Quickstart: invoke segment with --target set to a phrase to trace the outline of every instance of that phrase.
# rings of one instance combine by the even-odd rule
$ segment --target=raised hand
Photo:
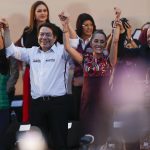
[[[64,26],[65,25],[69,23],[69,16],[68,16],[63,12],[62,12],[58,15],[62,25]]]
[[[119,21],[121,13],[121,9],[117,7],[114,7],[115,16],[115,20]]]
[[[9,27],[7,20],[5,18],[1,18],[3,19],[0,19],[0,28],[3,28],[5,31],[6,28],[10,28]]]

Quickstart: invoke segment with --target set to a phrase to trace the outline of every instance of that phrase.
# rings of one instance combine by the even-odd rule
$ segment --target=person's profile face
[[[56,36],[54,36],[53,32],[50,28],[46,27],[42,26],[44,27],[41,27],[38,35],[38,42],[43,51],[46,51],[50,49],[55,42],[56,40]]]
[[[35,10],[35,18],[36,22],[45,22],[48,18],[48,11],[45,5],[41,4],[37,6]]]

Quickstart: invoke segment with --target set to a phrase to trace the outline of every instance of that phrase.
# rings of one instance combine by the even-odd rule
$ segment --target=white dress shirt
[[[33,99],[44,96],[61,96],[65,94],[66,94],[65,81],[64,73],[67,72],[64,70],[68,68],[64,66],[66,62],[66,57],[68,57],[68,55],[64,49],[64,46],[60,44],[53,45],[50,50],[49,50],[45,52],[41,50],[40,49],[40,48],[35,46],[31,48],[27,48],[17,47],[12,43],[8,48],[6,48],[7,57],[12,56],[19,60],[27,62],[30,66],[30,75],[31,91],[31,95]]]
[[[74,39],[70,39],[70,43],[71,47],[72,47],[76,49],[77,48],[79,44],[79,40],[81,40],[81,44],[83,49],[85,49],[86,45],[90,42],[91,38],[91,37],[87,39],[84,41],[82,38],[78,37]]]

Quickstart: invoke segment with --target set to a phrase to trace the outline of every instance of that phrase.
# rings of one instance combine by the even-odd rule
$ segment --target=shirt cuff
[[[6,48],[6,56],[7,58],[12,55],[13,55],[14,43],[10,43],[12,44],[10,46]]]
[[[69,38],[71,47],[75,48],[76,49],[78,47],[79,43],[79,38],[75,38],[77,39],[70,39]]]

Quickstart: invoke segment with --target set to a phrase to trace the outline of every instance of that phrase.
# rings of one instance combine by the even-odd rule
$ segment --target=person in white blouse
[[[67,100],[66,95],[65,78],[66,68],[67,70],[66,63],[66,59],[68,55],[65,51],[64,46],[56,43],[57,39],[56,32],[57,34],[57,29],[55,25],[51,23],[46,23],[42,24],[39,28],[38,36],[38,40],[40,47],[35,46],[31,48],[27,48],[17,47],[11,42],[8,21],[5,19],[0,19],[0,26],[2,26],[4,30],[4,35],[6,50],[7,57],[12,56],[19,60],[24,61],[30,64],[30,68],[31,92],[32,99],[30,109],[30,120],[31,124],[40,127],[48,139],[49,147],[55,150],[60,149],[58,150],[65,149],[67,146],[66,142],[67,136],[67,130],[68,132],[67,125],[68,120],[67,113]]]
[[[71,25],[69,25],[70,35],[70,40],[71,46],[75,48],[76,50],[82,54],[91,49],[90,46],[90,40],[92,36],[92,35],[96,29],[96,27],[94,19],[90,14],[84,13],[80,13],[78,17],[76,23],[76,31],[74,35],[74,33],[70,28]],[[79,114],[80,110],[81,96],[83,84],[83,71],[82,67],[78,63],[74,62],[74,73],[72,83],[72,91],[74,103],[74,108],[73,108],[75,112],[74,112],[76,121],[77,120],[80,120]]]

